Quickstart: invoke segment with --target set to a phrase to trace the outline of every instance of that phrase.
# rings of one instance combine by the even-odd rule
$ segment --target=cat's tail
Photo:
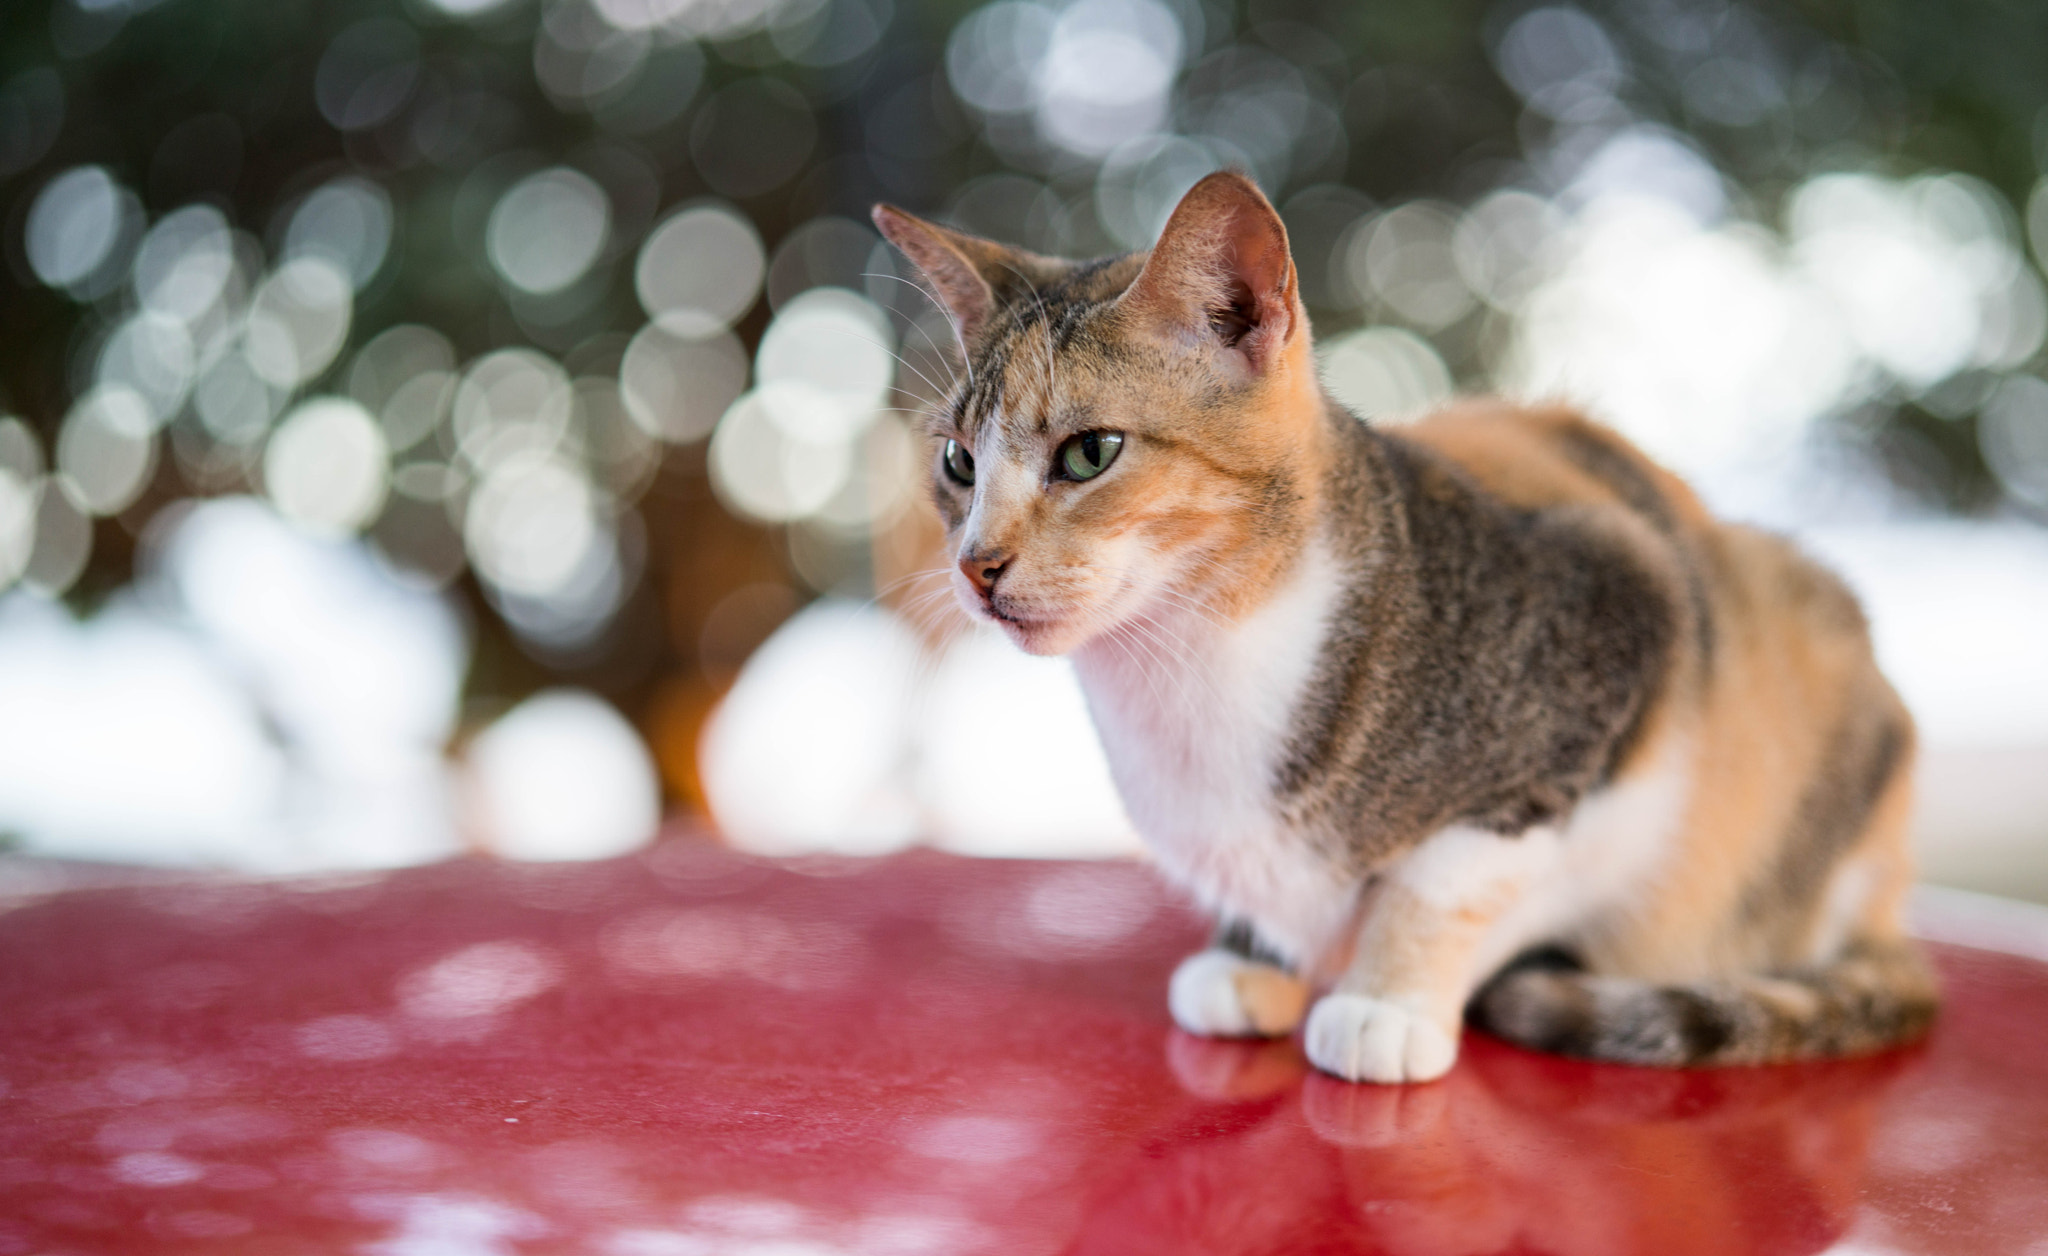
[[[1473,1023],[1494,1035],[1535,1049],[1584,1058],[1665,1067],[1754,1064],[1865,1054],[1918,1039],[1929,1026],[1939,1002],[1936,980],[1920,948],[1906,939],[1852,944],[1839,959],[1825,966],[1672,985],[1588,973],[1542,960],[1508,968],[1479,992],[1469,1009]]]

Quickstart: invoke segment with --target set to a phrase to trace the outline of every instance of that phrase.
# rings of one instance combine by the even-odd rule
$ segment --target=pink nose
[[[988,550],[976,549],[963,552],[959,560],[959,567],[968,580],[984,596],[990,595],[998,578],[1007,569],[1008,557]]]

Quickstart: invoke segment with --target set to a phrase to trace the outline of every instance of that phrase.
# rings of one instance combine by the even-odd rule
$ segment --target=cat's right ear
[[[947,312],[965,353],[971,350],[995,307],[999,276],[1016,267],[1009,251],[995,243],[946,228],[884,203],[874,206],[871,217],[880,232],[918,268]]]

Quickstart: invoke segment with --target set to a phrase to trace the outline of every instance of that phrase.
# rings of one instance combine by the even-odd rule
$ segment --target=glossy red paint
[[[516,866],[463,862],[401,873],[289,883],[170,884],[62,893],[0,913],[0,1253],[598,1253],[602,1256],[1255,1253],[1808,1253],[1844,1243],[1857,1252],[2025,1253],[2048,1226],[2048,965],[1978,950],[1941,948],[1951,1005],[1930,1044],[1881,1058],[1790,1068],[1668,1073],[1589,1065],[1525,1053],[1471,1034],[1453,1075],[1427,1087],[1357,1088],[1310,1073],[1296,1043],[1204,1043],[1171,1030],[1163,1009],[1166,974],[1203,931],[1139,866],[975,862],[931,854],[771,865],[680,839],[638,857],[596,865]]]

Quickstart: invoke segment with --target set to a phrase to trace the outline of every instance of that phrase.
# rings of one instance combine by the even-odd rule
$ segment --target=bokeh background
[[[1885,662],[1920,717],[1929,749],[1919,840],[1932,879],[2048,899],[2048,182],[2048,8],[2009,0],[1638,0],[1560,6],[1504,0],[12,0],[0,14],[0,831],[16,868],[55,858],[290,872],[417,863],[472,849],[514,858],[596,858],[649,841],[665,816],[709,816],[728,841],[772,852],[876,852],[922,841],[984,854],[1123,854],[1135,849],[1066,670],[964,630],[927,574],[939,557],[906,418],[950,378],[950,332],[865,216],[879,198],[1045,252],[1086,256],[1146,246],[1185,187],[1221,165],[1252,171],[1287,218],[1331,390],[1362,414],[1391,424],[1463,389],[1577,398],[1697,483],[1719,510],[1788,531],[1845,572],[1870,604]],[[1022,787],[992,793],[979,771],[1006,762]]]

